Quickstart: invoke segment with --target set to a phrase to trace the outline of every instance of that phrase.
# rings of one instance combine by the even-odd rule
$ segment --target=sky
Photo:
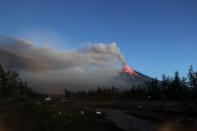
[[[79,48],[82,44],[91,42],[92,43],[108,43],[115,42],[123,54],[126,60],[126,62],[136,70],[150,76],[160,78],[161,74],[173,75],[174,71],[178,70],[181,75],[185,75],[190,65],[193,65],[194,69],[197,69],[197,63],[196,59],[197,53],[197,1],[195,0],[41,0],[0,0],[0,34],[11,36],[31,41],[38,46],[47,46],[61,50],[68,49],[74,49]]]

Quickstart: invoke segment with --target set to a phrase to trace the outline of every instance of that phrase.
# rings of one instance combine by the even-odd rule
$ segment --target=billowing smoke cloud
[[[95,43],[83,45],[83,46],[76,50],[61,50],[54,49],[47,47],[37,47],[32,43],[12,37],[8,37],[0,35],[0,63],[8,68],[18,71],[22,78],[25,79],[32,88],[38,91],[50,93],[57,93],[61,92],[65,89],[75,90],[84,89],[92,89],[98,86],[111,86],[116,84],[117,80],[113,79],[118,76],[121,70],[121,66],[124,62],[124,58],[118,47],[116,43],[112,42],[107,44],[101,43]]]

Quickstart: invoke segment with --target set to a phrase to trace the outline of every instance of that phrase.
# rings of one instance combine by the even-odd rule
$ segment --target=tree
[[[172,97],[171,95],[172,99],[179,100],[181,99],[181,96],[180,95],[182,91],[181,84],[181,79],[180,79],[178,71],[175,71],[173,80],[172,81],[171,91],[172,95]]]
[[[7,96],[25,95],[27,94],[27,85],[26,83],[21,81],[19,77],[19,74],[18,73],[14,71],[10,71],[5,69],[0,65],[0,96],[6,97]]]
[[[188,71],[188,78],[189,82],[188,82],[190,87],[193,88],[195,87],[196,81],[195,77],[194,76],[193,66],[190,66],[189,70]]]
[[[173,83],[174,85],[177,89],[181,87],[181,79],[180,79],[178,71],[175,71]]]
[[[181,80],[181,86],[182,90],[181,95],[183,100],[188,100],[190,96],[190,91],[192,91],[188,88],[187,84],[187,80],[186,77],[183,77]]]
[[[64,92],[66,98],[67,98],[71,97],[72,93],[71,91],[65,89]]]
[[[192,97],[196,99],[197,97],[197,73],[195,72],[194,71],[192,66],[190,66],[188,73],[188,82],[190,89],[191,87],[192,93]]]

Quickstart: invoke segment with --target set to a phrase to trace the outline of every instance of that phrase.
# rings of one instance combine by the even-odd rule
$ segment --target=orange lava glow
[[[126,64],[124,64],[123,68],[123,72],[127,73],[133,76],[137,76],[137,73],[130,67]]]

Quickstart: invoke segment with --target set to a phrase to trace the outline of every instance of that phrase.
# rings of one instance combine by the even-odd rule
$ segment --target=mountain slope
[[[122,71],[122,73],[120,75],[121,79],[127,83],[133,85],[143,84],[144,82],[153,80],[153,78],[147,76],[139,72],[134,70],[134,69],[130,67],[126,64],[124,64]]]

